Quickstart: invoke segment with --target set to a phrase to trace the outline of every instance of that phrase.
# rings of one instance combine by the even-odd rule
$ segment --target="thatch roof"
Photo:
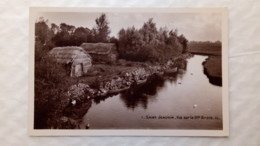
[[[111,53],[112,50],[115,45],[114,43],[82,43],[80,47],[81,47],[87,52],[91,54],[107,54]]]
[[[91,62],[91,60],[92,60],[90,55],[80,47],[71,46],[69,47],[56,47],[52,49],[49,53],[50,57],[53,57],[58,63],[62,63],[67,64],[70,62],[75,64],[80,63],[87,62]]]

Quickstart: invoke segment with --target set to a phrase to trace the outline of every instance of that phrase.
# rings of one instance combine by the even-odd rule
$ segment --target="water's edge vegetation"
[[[222,86],[222,74],[221,61],[221,57],[219,56],[209,56],[203,63],[204,70],[204,74],[209,78],[209,82],[212,84],[219,86]]]
[[[218,42],[196,42],[192,41],[194,42],[189,42],[188,47],[189,45],[189,52],[193,54],[204,55],[209,57],[202,63],[204,68],[204,74],[209,78],[209,82],[213,84],[213,85],[222,86],[222,71],[221,52],[222,48],[221,46],[221,42],[217,41]]]

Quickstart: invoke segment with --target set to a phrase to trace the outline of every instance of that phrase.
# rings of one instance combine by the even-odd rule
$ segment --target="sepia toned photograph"
[[[129,135],[136,136],[140,135],[151,136],[228,136],[228,118],[227,51],[227,16],[226,9],[222,8],[195,9],[189,8],[183,9],[165,8],[137,8],[133,9],[127,8],[91,8],[30,8],[30,89],[29,126],[32,135]]]

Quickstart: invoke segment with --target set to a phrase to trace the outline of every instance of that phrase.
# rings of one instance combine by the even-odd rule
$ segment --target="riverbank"
[[[189,48],[189,52],[193,54],[202,55],[208,56],[208,57],[203,63],[204,70],[204,74],[208,77],[210,83],[214,85],[221,86],[222,86],[222,75],[221,50],[222,50],[221,46],[221,42],[217,41],[218,42],[191,42],[188,44]]]
[[[211,56],[213,55],[209,56],[203,63],[204,69],[204,74],[209,78],[209,82],[213,84],[218,86],[222,86],[222,77],[221,56]]]
[[[71,99],[78,100],[82,97],[83,98],[87,97],[88,98],[93,98],[101,96],[107,96],[105,95],[116,93],[129,88],[133,85],[142,83],[146,82],[149,77],[154,74],[162,74],[165,72],[177,72],[177,68],[183,68],[183,63],[187,58],[191,56],[190,54],[186,54],[169,61],[165,65],[146,63],[141,63],[125,61],[124,62],[120,61],[117,64],[109,65],[100,64],[94,65],[92,70],[85,76],[78,78],[77,77],[78,83],[71,86],[68,90],[66,96]]]
[[[156,116],[163,115],[161,116],[174,115],[186,115],[195,116],[199,113],[204,113],[206,115],[221,117],[221,91],[221,87],[215,86],[209,82],[207,77],[203,72],[203,67],[202,62],[206,60],[207,56],[196,55],[186,60],[186,66],[184,62],[183,67],[178,69],[176,73],[175,70],[170,70],[165,73],[165,71],[162,75],[158,74],[151,75],[146,82],[136,85],[133,84],[130,88],[117,94],[101,97],[96,97],[91,100],[92,104],[88,111],[86,110],[85,114],[79,121],[80,128],[88,127],[90,129],[134,129],[152,128],[156,129],[158,128],[163,129],[162,125],[168,128],[172,128],[205,129],[210,128],[217,129],[221,128],[221,120],[203,121],[197,121],[177,120],[164,120],[159,122],[161,123],[154,125],[154,124],[160,121],[147,120],[140,118],[147,115]],[[80,110],[81,107],[77,104],[74,106],[78,106],[75,110]],[[205,94],[204,90],[211,91]],[[208,108],[212,110],[204,110]]]
[[[161,75],[165,72],[170,73],[177,72],[179,68],[184,68],[183,62],[185,62],[187,58],[191,57],[191,54],[184,54],[169,61],[165,64],[161,64],[133,62],[123,60],[119,60],[114,64],[94,64],[92,68],[89,73],[84,76],[77,78],[70,78],[68,82],[73,83],[69,87],[65,93],[61,93],[62,99],[55,103],[58,110],[56,110],[52,117],[49,121],[48,126],[55,129],[71,129],[78,128],[80,122],[82,118],[86,112],[91,106],[92,100],[106,98],[110,96],[129,89],[134,86],[146,83],[152,75]]]

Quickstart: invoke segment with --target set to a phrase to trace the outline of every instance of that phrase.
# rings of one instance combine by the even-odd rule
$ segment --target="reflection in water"
[[[149,100],[152,100],[157,97],[155,96],[159,90],[163,87],[166,80],[168,80],[172,83],[176,84],[177,77],[178,78],[182,79],[182,78],[186,71],[187,67],[187,61],[185,60],[179,60],[174,67],[174,68],[178,68],[177,69],[171,72],[170,71],[166,73],[162,76],[155,74],[148,78],[148,79],[145,83],[138,85],[134,84],[127,90],[120,93],[120,98],[125,104],[127,108],[133,109],[139,105],[141,105],[146,110],[147,106]],[[116,95],[118,94],[111,94],[111,95],[99,97],[96,97],[93,99],[96,104],[98,104],[102,101],[104,101],[108,98]]]
[[[145,83],[141,85],[134,85],[128,90],[120,93],[111,97],[97,98],[93,100],[91,108],[87,110],[82,123],[83,127],[89,123],[91,129],[143,129],[147,128],[158,129],[222,129],[222,107],[221,88],[213,85],[208,82],[208,79],[203,72],[202,62],[207,58],[203,56],[196,55],[192,58],[188,59],[188,61],[180,61],[174,68],[163,75],[154,75]],[[209,116],[216,117],[221,120],[186,120],[184,119],[180,120],[171,119],[167,120],[153,119],[143,119],[140,117],[145,117],[146,115],[155,116]],[[193,108],[195,104],[197,108]]]
[[[177,83],[177,79],[178,79],[182,80],[183,76],[186,72],[187,68],[187,61],[185,60],[180,60],[182,61],[178,61],[176,65],[177,69],[177,71],[172,72],[168,72],[164,73],[164,75],[165,79],[169,81],[171,83],[175,84]]]
[[[162,76],[155,74],[148,78],[148,80],[144,83],[139,85],[135,84],[133,84],[128,90],[120,92],[120,98],[125,104],[127,108],[133,109],[139,105],[139,104],[145,109],[147,108],[148,100],[149,99],[150,100],[154,99],[159,89],[163,87],[166,80],[168,80],[172,83],[176,84],[176,82],[177,78],[182,79],[183,75],[186,71],[187,67],[187,61],[182,59],[176,62],[173,68],[176,68],[176,70],[170,71],[164,73],[164,76]],[[93,99],[96,104],[98,104],[102,101],[104,101],[108,98],[116,95],[118,94],[109,94],[111,95],[96,97]]]
[[[63,112],[64,116],[65,116],[75,119],[81,119],[88,111],[92,104],[91,100],[87,100],[89,101],[79,102],[77,102],[77,104],[75,106],[71,104],[69,104],[66,108],[65,107]]]
[[[80,102],[76,102],[78,103],[74,105],[70,104],[65,108],[64,108],[63,112],[64,116],[66,116],[75,120],[82,119],[83,116],[87,113],[90,108],[92,104],[92,101],[90,100],[86,100],[88,101]]]
[[[139,85],[133,85],[129,90],[125,91],[120,94],[120,98],[125,104],[127,108],[133,109],[137,107],[140,105],[145,109],[147,109],[147,106],[148,102],[153,100],[157,97],[156,95],[159,90],[163,87],[166,80],[168,80],[172,83],[176,83],[177,78],[182,78],[184,73],[186,72],[187,66],[187,61],[185,60],[181,60],[176,63],[176,65],[177,71],[168,72],[163,75],[165,76],[162,76],[155,74],[150,77],[147,81],[146,83]]]
[[[187,60],[182,60],[178,62],[177,61],[177,66],[178,70],[185,70],[186,72],[187,68]]]
[[[97,104],[98,104],[102,101],[105,101],[107,98],[112,97],[115,95],[118,95],[116,94],[110,94],[106,96],[98,96],[93,99],[93,101]]]
[[[90,100],[86,100],[81,102],[79,100],[76,104],[72,104],[72,101],[69,102],[71,103],[67,105],[62,112],[63,113],[63,117],[60,119],[64,122],[59,125],[63,128],[61,129],[72,129],[76,128],[77,129],[81,128],[86,129],[84,128],[88,129],[89,127],[89,123],[85,124],[87,125],[82,125],[85,127],[81,127],[81,124],[84,118],[84,116],[88,111],[92,105],[92,101]]]
[[[156,75],[152,75],[147,81],[147,82],[141,85],[133,85],[129,90],[122,92],[120,98],[125,104],[127,108],[129,108],[133,109],[139,105],[139,104],[145,109],[147,108],[148,100],[149,97],[149,100],[154,99],[158,89],[164,85],[164,79],[160,76]]]

